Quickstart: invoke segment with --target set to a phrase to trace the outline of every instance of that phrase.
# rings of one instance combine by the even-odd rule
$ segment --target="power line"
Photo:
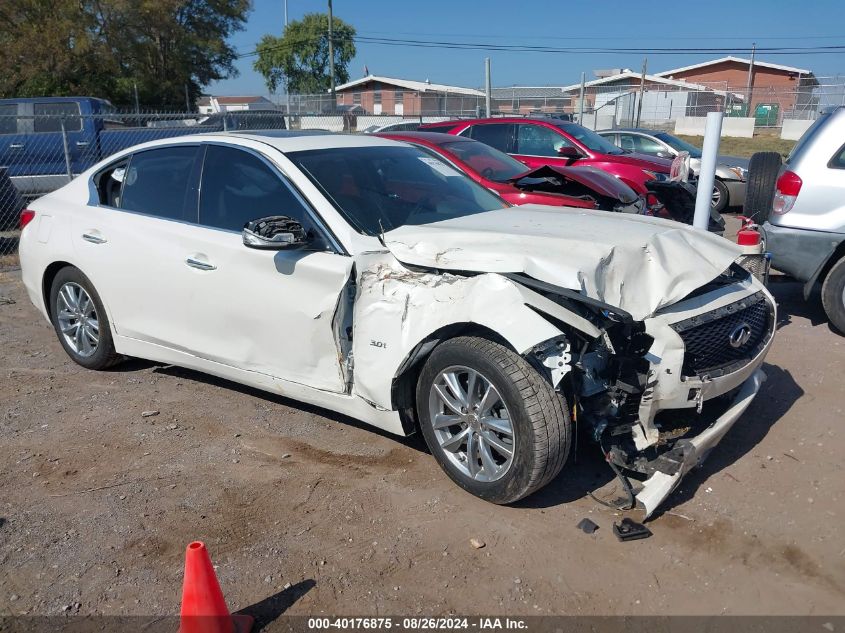
[[[540,53],[593,55],[616,54],[660,55],[697,54],[731,54],[737,51],[737,47],[676,47],[646,48],[640,47],[632,48],[610,47],[559,47],[535,45],[468,42],[459,42],[443,40],[425,40],[362,36],[353,37],[355,43],[420,48],[436,48],[456,50],[476,50],[506,52],[529,52]],[[845,45],[828,45],[805,47],[758,47],[758,51],[771,55],[845,54]],[[263,50],[276,50],[322,39],[322,35],[295,41],[287,41],[266,48]],[[238,58],[250,57],[258,54],[258,49],[249,52],[238,54]]]

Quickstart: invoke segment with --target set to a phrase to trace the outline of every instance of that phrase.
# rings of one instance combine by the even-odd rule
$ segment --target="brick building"
[[[336,87],[337,103],[343,109],[355,114],[396,115],[400,116],[477,114],[479,108],[484,109],[484,92],[474,89],[455,86],[369,75],[363,78],[351,81]]]
[[[750,101],[749,113],[762,104],[777,104],[781,114],[804,110],[814,106],[813,89],[819,84],[811,70],[756,60],[753,62],[750,100],[747,94],[748,72],[752,60],[730,56],[722,58],[656,73],[658,77],[675,80],[694,82],[739,95],[741,99]]]

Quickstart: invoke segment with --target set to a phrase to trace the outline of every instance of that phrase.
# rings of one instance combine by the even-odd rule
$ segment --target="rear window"
[[[35,102],[34,107],[34,132],[61,132],[63,119],[66,131],[77,131],[81,130],[82,124],[78,104],[74,102],[44,103]]]
[[[830,167],[840,169],[845,169],[845,146],[843,146],[833,158],[830,162]]]
[[[198,146],[178,146],[144,151],[133,155],[123,178],[121,209],[143,213],[168,219],[197,221],[195,217],[186,218],[186,201],[193,168],[198,150]]]
[[[0,106],[0,134],[13,134],[17,133],[17,104],[5,104]]]
[[[829,112],[820,116],[803,134],[786,159],[785,164],[790,164],[790,162],[798,158],[805,148],[809,143],[811,139],[815,137],[818,132],[830,116]]]

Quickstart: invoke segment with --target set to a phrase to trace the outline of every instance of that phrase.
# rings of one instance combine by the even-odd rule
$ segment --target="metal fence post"
[[[69,181],[73,179],[72,166],[66,129],[65,120],[64,115],[60,120],[62,139],[66,170],[66,173]]]

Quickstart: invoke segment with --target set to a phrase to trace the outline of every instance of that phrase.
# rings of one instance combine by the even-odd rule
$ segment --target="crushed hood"
[[[454,271],[505,273],[522,273],[545,282],[574,290],[629,312],[635,319],[642,320],[663,307],[671,305],[724,272],[740,254],[738,247],[725,239],[670,221],[649,217],[570,208],[524,205],[423,225],[406,225],[384,234],[385,244],[399,261],[407,264]]]
[[[599,195],[615,199],[627,204],[635,202],[638,197],[637,193],[626,184],[608,173],[589,166],[567,167],[545,165],[526,172],[508,181],[508,182],[521,189],[519,182],[532,179],[568,179],[576,182],[592,190]]]

